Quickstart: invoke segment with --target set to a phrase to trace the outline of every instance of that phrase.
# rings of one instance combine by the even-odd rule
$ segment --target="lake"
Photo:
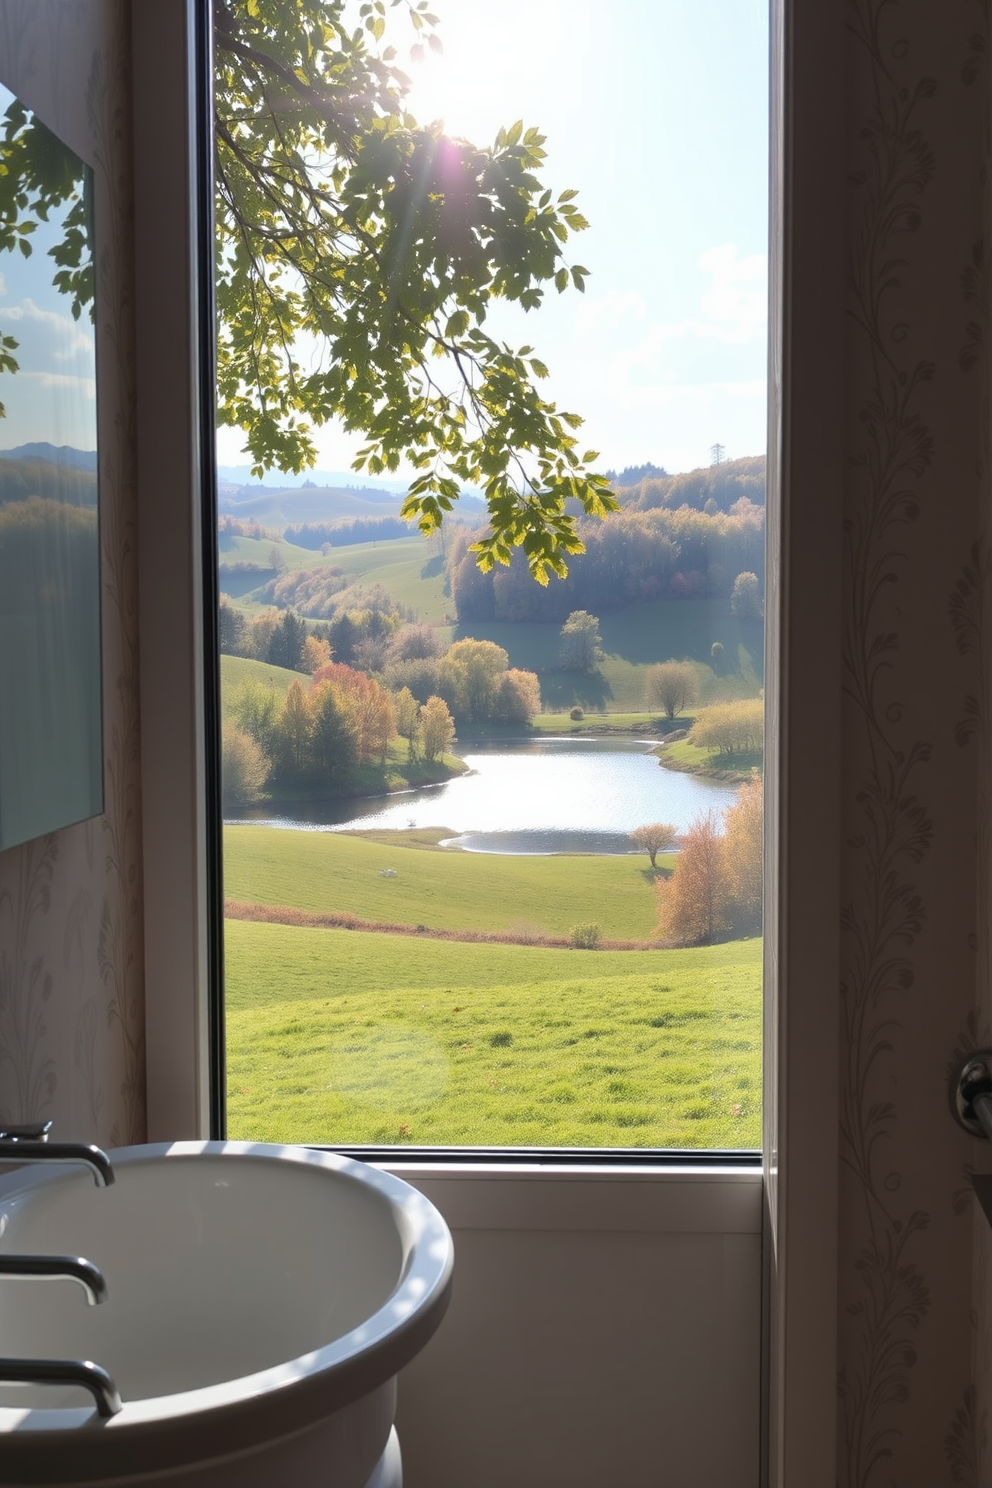
[[[616,738],[578,739],[573,737],[471,744],[454,748],[471,772],[440,785],[368,799],[329,802],[326,806],[279,807],[279,817],[267,816],[264,805],[249,811],[241,818],[278,827],[318,830],[447,827],[453,834],[445,844],[474,852],[519,854],[583,853],[617,855],[634,851],[627,834],[637,826],[664,821],[683,831],[698,814],[726,807],[737,795],[733,786],[662,768],[652,751],[657,741]]]

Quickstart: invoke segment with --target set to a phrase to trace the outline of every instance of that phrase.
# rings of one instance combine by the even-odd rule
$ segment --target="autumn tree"
[[[602,657],[601,640],[598,617],[584,610],[577,610],[570,613],[560,632],[560,665],[567,670],[593,670]]]
[[[251,658],[266,661],[268,660],[269,648],[272,637],[280,618],[278,610],[270,608],[253,616],[248,623],[249,640],[247,653]]]
[[[735,800],[723,812],[722,828],[716,812],[697,817],[683,839],[672,876],[657,883],[659,937],[669,945],[702,945],[736,936],[759,934],[762,916],[762,860],[763,792],[761,776],[756,772],[740,786]]]
[[[629,833],[631,839],[640,849],[648,852],[652,868],[656,868],[656,853],[669,850],[675,846],[678,840],[678,829],[670,823],[653,823],[638,827]]]
[[[392,637],[389,645],[388,660],[391,663],[413,660],[431,659],[440,657],[446,649],[446,644],[442,635],[432,626],[422,623],[406,624]]]
[[[233,691],[230,706],[231,717],[235,725],[254,740],[264,752],[271,754],[273,750],[275,730],[280,709],[280,701],[274,687],[266,684],[255,678],[248,678]]]
[[[726,809],[723,848],[731,919],[735,933],[739,935],[757,934],[761,931],[763,886],[763,784],[761,776],[755,771],[750,780],[741,785],[734,803]]]
[[[328,641],[309,633],[305,638],[302,649],[302,668],[311,674],[331,660],[331,649]]]
[[[433,696],[428,698],[421,711],[420,719],[422,743],[425,760],[432,761],[447,752],[455,736],[455,725],[447,705],[440,697]]]
[[[649,711],[662,711],[670,721],[696,702],[697,694],[696,676],[693,668],[687,663],[671,660],[648,667],[645,680],[645,703]]]
[[[487,720],[493,716],[500,679],[507,670],[509,658],[505,650],[491,641],[466,638],[452,645],[443,659],[441,668],[446,688],[450,690],[452,706],[456,714],[470,721]]]
[[[253,737],[232,723],[224,725],[222,736],[222,795],[225,806],[250,804],[260,799],[271,768],[270,760]]]
[[[390,695],[375,679],[341,662],[333,661],[314,672],[312,686],[316,688],[325,683],[333,683],[352,721],[359,760],[364,761],[377,757],[384,761],[390,740],[396,736],[396,722]]]
[[[737,575],[731,594],[731,610],[735,617],[741,620],[753,620],[760,619],[762,615],[762,606],[758,576],[752,572],[742,572]]]
[[[350,711],[338,688],[332,682],[325,682],[312,687],[307,699],[311,726],[307,766],[307,772],[322,783],[333,784],[345,776],[358,759],[358,751],[355,725]]]
[[[407,740],[408,757],[413,760],[416,756],[419,733],[420,706],[409,688],[404,687],[393,694],[393,704],[398,734]]]
[[[301,681],[294,681],[290,685],[274,731],[275,763],[277,772],[284,778],[300,777],[306,773],[309,760],[313,723],[312,714]]]
[[[407,688],[420,703],[424,703],[432,695],[438,695],[440,687],[440,667],[438,661],[432,658],[421,658],[388,663],[383,674],[384,684],[395,692]]]
[[[541,710],[540,684],[536,673],[510,667],[499,679],[492,715],[494,722],[527,724]]]
[[[659,879],[657,883],[658,907],[658,935],[666,944],[684,946],[711,944],[726,937],[731,927],[728,903],[728,877],[717,813],[711,811],[696,817],[683,837],[674,872],[668,879]]]

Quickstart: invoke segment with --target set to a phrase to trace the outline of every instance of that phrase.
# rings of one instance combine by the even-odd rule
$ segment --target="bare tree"
[[[694,704],[697,698],[696,678],[692,667],[687,663],[671,660],[649,667],[646,675],[645,696],[648,709],[663,710],[669,720]]]

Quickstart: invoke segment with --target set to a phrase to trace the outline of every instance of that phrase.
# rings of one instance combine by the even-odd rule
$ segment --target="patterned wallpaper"
[[[97,254],[97,338],[100,508],[103,580],[103,648],[106,811],[102,817],[0,854],[0,1117],[15,1120],[52,1116],[58,1137],[120,1145],[144,1136],[144,1087],[139,740],[135,567],[136,513],[134,365],[132,307],[129,7],[124,0],[0,0],[0,80],[26,102],[95,170]]]
[[[988,760],[987,561],[980,509],[989,499],[986,196],[988,177],[987,13],[983,0],[848,0],[849,308],[845,528],[843,970],[841,993],[841,1060],[838,1482],[848,1488],[988,1483],[986,1391],[991,1250],[967,1183],[968,1163],[988,1163],[988,1151],[954,1127],[947,1112],[947,1079],[953,1055],[992,1040],[988,1002],[989,922],[979,902],[979,868],[989,866],[988,817],[978,804]]]

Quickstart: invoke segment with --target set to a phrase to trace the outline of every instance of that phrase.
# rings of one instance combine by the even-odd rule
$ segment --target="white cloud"
[[[31,298],[25,298],[20,305],[0,308],[0,322],[18,325],[33,325],[47,330],[57,343],[51,354],[56,360],[65,361],[82,354],[92,355],[94,345],[92,335],[69,316],[39,308]]]
[[[727,244],[707,250],[700,258],[699,267],[712,275],[710,288],[702,297],[702,308],[707,320],[697,333],[715,335],[729,342],[742,342],[765,336],[767,315],[767,259],[765,254],[753,254],[739,259],[737,245]]]
[[[75,388],[80,390],[89,398],[95,398],[96,389],[95,378],[48,372],[28,371],[17,373],[18,377],[44,388]]]

